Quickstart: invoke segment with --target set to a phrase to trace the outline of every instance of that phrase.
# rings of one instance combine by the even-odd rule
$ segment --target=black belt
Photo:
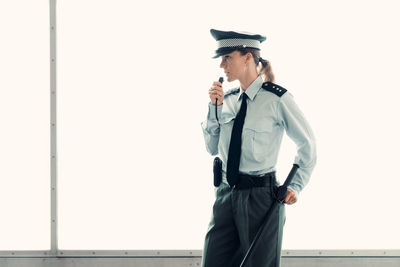
[[[251,175],[239,174],[238,177],[238,181],[236,185],[232,186],[232,188],[237,189],[246,189],[254,187],[267,187],[276,182],[275,177],[275,172],[264,173],[266,174],[256,175]]]

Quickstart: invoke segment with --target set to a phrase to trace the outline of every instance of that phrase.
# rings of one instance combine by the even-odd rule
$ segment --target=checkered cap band
[[[234,38],[232,39],[224,39],[217,41],[217,47],[219,48],[230,47],[234,47],[243,46],[255,48],[260,48],[260,41],[251,39],[240,39]]]

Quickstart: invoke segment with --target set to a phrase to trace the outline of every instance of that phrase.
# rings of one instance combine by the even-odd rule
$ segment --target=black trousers
[[[277,184],[275,179],[271,180],[272,186],[260,187],[255,187],[247,189],[233,189],[223,182],[216,190],[216,199],[214,205],[211,219],[205,239],[203,252],[202,263],[202,267],[235,267],[239,266],[272,203],[275,201],[272,194],[273,187]],[[260,237],[258,245],[245,267],[279,267],[280,263],[283,229],[286,217],[284,204],[278,204],[276,211],[271,215],[273,222],[264,235]]]

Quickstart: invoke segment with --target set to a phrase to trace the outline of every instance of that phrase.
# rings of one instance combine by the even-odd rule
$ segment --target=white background
[[[0,250],[25,249],[50,249],[50,244],[50,76],[50,69],[49,10],[48,1],[10,1],[0,0],[0,7]]]
[[[202,249],[214,199],[212,180],[212,157],[206,152],[200,122],[206,118],[209,86],[222,74],[218,59],[211,59],[216,44],[209,33],[210,28],[256,32],[268,36],[262,47],[262,56],[271,62],[277,83],[290,91],[311,125],[317,138],[318,162],[308,185],[300,194],[298,203],[287,207],[287,218],[284,232],[283,249],[400,249],[400,239],[397,190],[400,184],[397,169],[400,131],[398,125],[400,87],[397,79],[400,39],[398,32],[400,5],[395,1],[246,1],[201,1],[151,1],[138,3],[131,1],[69,1],[57,2],[57,69],[59,220],[59,248],[64,249]],[[48,249],[50,240],[50,179],[49,158],[50,128],[48,4],[25,1],[7,1],[0,4],[1,53],[0,106],[1,129],[0,136],[0,208],[2,212],[0,249]],[[277,167],[279,180],[283,182],[292,165],[296,150],[291,140],[286,138],[283,143]],[[238,84],[225,82],[225,91]]]

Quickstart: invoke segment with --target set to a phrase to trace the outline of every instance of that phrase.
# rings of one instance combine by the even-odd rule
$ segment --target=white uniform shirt
[[[242,142],[239,173],[254,175],[275,171],[275,167],[284,131],[297,144],[297,154],[294,162],[300,166],[289,187],[298,195],[308,182],[313,169],[316,163],[316,149],[315,138],[312,131],[303,114],[294,101],[292,95],[283,88],[273,83],[269,83],[269,88],[274,88],[271,92],[263,88],[263,79],[259,76],[245,91],[248,96],[247,109],[242,135]],[[212,155],[219,155],[222,161],[222,181],[227,184],[226,173],[226,166],[233,123],[241,105],[243,90],[240,88],[231,90],[225,94],[223,104],[217,107],[219,124],[215,115],[215,105],[209,103],[209,109],[207,120],[201,123],[207,150]]]

